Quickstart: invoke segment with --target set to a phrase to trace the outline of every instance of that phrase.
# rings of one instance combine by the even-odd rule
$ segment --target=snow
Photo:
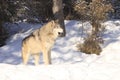
[[[89,55],[81,52],[77,52],[76,45],[78,42],[81,43],[83,42],[83,38],[85,37],[85,33],[89,33],[91,29],[91,25],[87,22],[82,23],[78,21],[70,20],[72,21],[65,21],[66,31],[67,32],[66,37],[62,38],[58,38],[52,50],[52,65],[44,65],[42,58],[42,55],[40,55],[40,65],[36,66],[34,66],[33,61],[34,61],[32,57],[30,59],[27,65],[23,65],[22,63],[21,54],[21,43],[23,38],[27,36],[36,29],[40,27],[42,25],[38,24],[18,23],[17,25],[13,24],[6,24],[7,27],[12,36],[6,41],[6,45],[0,48],[0,80],[120,80],[120,20],[113,20],[104,22],[103,25],[107,27],[103,36],[105,42],[102,46],[103,50],[99,56],[94,54]],[[9,27],[13,26],[12,27],[12,28]]]

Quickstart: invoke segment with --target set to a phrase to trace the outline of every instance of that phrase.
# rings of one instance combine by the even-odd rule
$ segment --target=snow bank
[[[10,37],[7,41],[7,45],[4,46],[0,48],[0,80],[120,80],[120,20],[117,20],[113,21],[108,21],[104,23],[102,23],[106,26],[106,30],[104,36],[103,35],[105,42],[103,46],[102,44],[103,50],[99,56],[94,54],[90,55],[76,51],[76,45],[78,42],[82,43],[83,41],[83,36],[84,38],[86,32],[89,33],[91,29],[91,27],[89,23],[87,22],[83,23],[76,21],[65,21],[66,31],[67,32],[66,37],[62,38],[60,38],[56,41],[55,45],[52,50],[52,65],[44,65],[42,58],[42,55],[40,55],[41,57],[39,66],[34,66],[33,62],[33,58],[31,57],[29,62],[28,65],[24,65],[22,64],[21,53],[21,45],[22,39],[28,35],[33,31],[41,26],[40,24],[19,24],[20,27],[21,25],[20,32],[14,33],[14,35]],[[14,28],[13,29],[13,31],[16,31]]]

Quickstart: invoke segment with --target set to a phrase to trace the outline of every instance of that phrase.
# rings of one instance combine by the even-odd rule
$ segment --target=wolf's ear
[[[60,21],[57,19],[53,22],[58,23]]]
[[[53,24],[55,24],[55,21],[53,20],[50,22]]]
[[[55,26],[55,23],[53,19],[51,22],[51,27]]]

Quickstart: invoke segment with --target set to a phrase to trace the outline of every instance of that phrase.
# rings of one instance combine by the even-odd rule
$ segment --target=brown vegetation
[[[89,3],[88,4],[85,0],[81,0],[81,1],[80,3],[76,3],[74,6],[74,8],[78,14],[80,14],[82,16],[82,20],[86,20],[90,21],[90,22],[92,26],[92,30],[91,34],[89,34],[87,39],[85,39],[85,42],[81,45],[80,43],[80,49],[79,47],[80,51],[87,53],[88,54],[96,53],[94,54],[100,54],[101,50],[102,52],[100,45],[99,45],[101,40],[102,41],[103,41],[101,35],[98,35],[102,33],[102,27],[100,23],[105,20],[106,20],[108,16],[108,12],[113,10],[112,7],[112,5],[106,1],[104,0],[93,0]],[[98,40],[101,39],[100,41]]]

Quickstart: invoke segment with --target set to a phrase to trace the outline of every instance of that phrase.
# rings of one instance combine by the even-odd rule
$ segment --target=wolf
[[[39,65],[39,57],[40,57],[39,55],[40,51],[43,55],[43,60],[46,65],[52,64],[51,63],[51,50],[54,45],[55,42],[57,38],[63,36],[64,33],[63,30],[58,23],[57,23],[53,20],[49,22],[44,25],[40,28],[34,31],[28,36],[23,39],[22,44],[22,54],[23,64],[27,64],[28,61],[31,54],[33,56],[35,60],[34,64],[37,65]]]

